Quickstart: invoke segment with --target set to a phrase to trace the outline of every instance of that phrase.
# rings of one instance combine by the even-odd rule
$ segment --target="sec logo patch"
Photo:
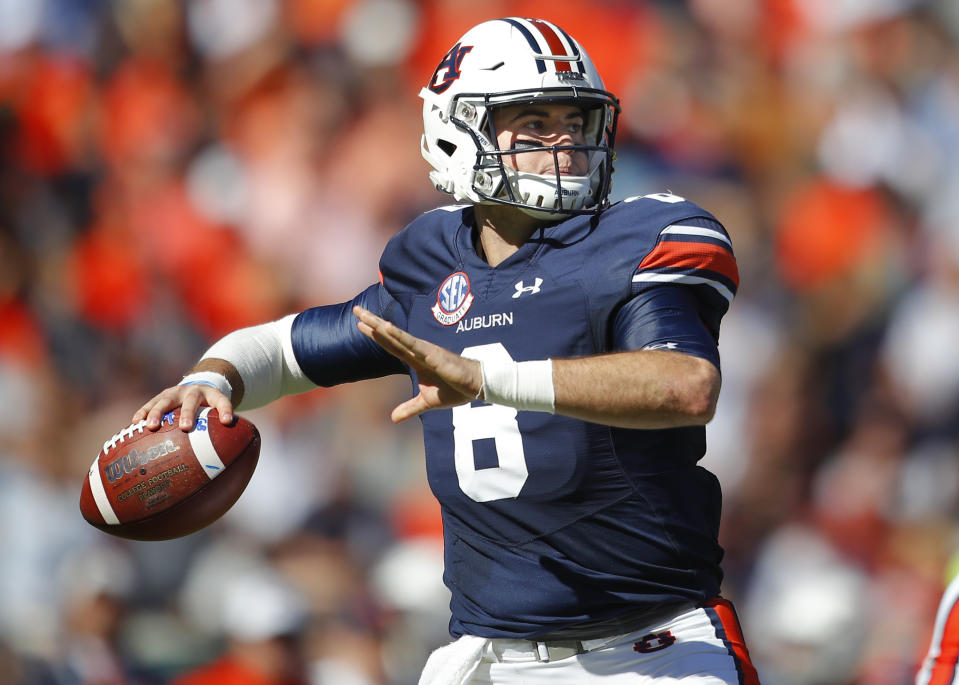
[[[431,310],[436,320],[444,326],[454,325],[462,319],[469,309],[473,301],[474,297],[470,291],[470,284],[468,276],[463,272],[455,272],[446,278],[441,285],[437,293],[437,301]]]

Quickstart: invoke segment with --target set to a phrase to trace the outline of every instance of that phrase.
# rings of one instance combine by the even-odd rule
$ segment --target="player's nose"
[[[571,150],[556,150],[556,159],[557,165],[561,174],[574,175],[584,175],[587,166],[584,153]]]

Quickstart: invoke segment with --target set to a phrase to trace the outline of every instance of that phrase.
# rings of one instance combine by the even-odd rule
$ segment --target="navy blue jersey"
[[[529,412],[476,401],[451,409],[430,411],[422,415],[428,482],[442,506],[445,542],[445,581],[452,593],[451,633],[498,637],[529,637],[666,603],[705,600],[719,594],[721,549],[717,543],[721,496],[716,478],[696,464],[706,451],[704,427],[647,430],[615,428],[542,412]],[[674,349],[718,363],[718,327],[739,281],[728,235],[716,219],[696,205],[664,193],[617,203],[598,216],[577,216],[539,231],[513,255],[493,269],[475,252],[472,208],[444,208],[424,214],[391,240],[379,263],[383,282],[360,295],[359,302],[417,336],[474,359],[508,357],[516,361],[577,357],[631,349]],[[308,377],[323,385],[399,371],[397,361],[349,333],[350,354],[328,354],[328,348],[346,345],[342,332],[333,344],[330,331],[342,326],[344,306],[304,311],[293,325],[294,351]],[[332,370],[329,359],[349,359]]]

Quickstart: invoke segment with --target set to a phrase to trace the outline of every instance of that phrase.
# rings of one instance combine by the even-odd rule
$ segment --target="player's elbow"
[[[711,421],[715,414],[721,387],[721,376],[714,365],[704,359],[695,359],[690,365],[689,372],[686,376],[682,394],[682,411],[692,425],[704,425]]]

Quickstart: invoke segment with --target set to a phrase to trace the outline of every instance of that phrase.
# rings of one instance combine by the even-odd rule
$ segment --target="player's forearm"
[[[556,413],[606,425],[630,428],[654,429],[707,424],[714,414],[721,383],[719,371],[708,361],[678,352],[647,350],[573,359],[553,359],[553,379]]]
[[[277,321],[237,330],[214,343],[190,373],[211,372],[219,374],[226,378],[231,388],[231,401],[237,409],[252,409],[269,403],[283,396],[309,390],[317,387],[301,371],[293,354],[290,333],[293,315]]]

